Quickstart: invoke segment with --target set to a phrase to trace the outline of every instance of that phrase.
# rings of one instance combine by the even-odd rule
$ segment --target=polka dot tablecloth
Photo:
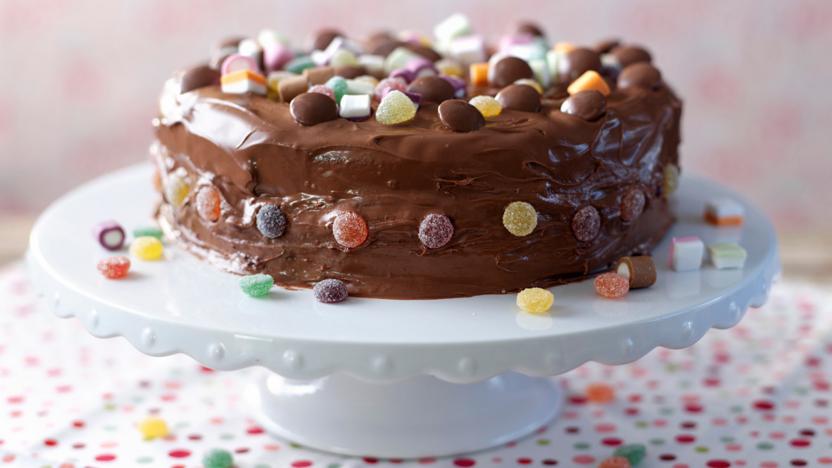
[[[745,467],[832,466],[832,292],[789,282],[775,287],[767,307],[750,310],[740,325],[728,331],[711,330],[701,342],[686,350],[657,349],[636,363],[614,367],[591,363],[555,379],[568,390],[568,400],[560,419],[529,437],[491,451],[447,459],[398,460],[342,457],[316,452],[270,436],[247,416],[241,387],[257,369],[220,373],[202,367],[183,355],[153,359],[138,352],[122,339],[100,340],[87,334],[76,319],[62,320],[37,307],[21,266],[0,271],[0,466],[69,467],[95,466],[200,467],[202,455],[213,447],[231,450],[238,467],[347,468],[374,466],[479,467],[543,466],[595,466],[623,443],[644,443],[649,451],[643,467]],[[166,420],[173,433],[164,439],[144,441],[136,426],[150,414]],[[615,390],[612,399],[601,404],[597,395],[604,388]]]

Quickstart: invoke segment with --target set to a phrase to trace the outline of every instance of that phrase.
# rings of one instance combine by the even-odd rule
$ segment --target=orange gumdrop
[[[570,95],[573,95],[579,92],[589,90],[594,90],[599,92],[605,96],[608,96],[611,92],[609,87],[606,82],[600,74],[593,70],[588,70],[579,77],[568,86],[567,90]]]
[[[196,203],[197,211],[202,218],[207,221],[214,222],[218,220],[220,215],[221,205],[220,195],[218,189],[211,185],[207,185],[200,188],[197,194]]]
[[[473,85],[483,85],[487,84],[488,80],[488,70],[489,66],[488,63],[474,63],[469,66],[470,83]]]
[[[615,391],[613,387],[604,383],[594,383],[587,386],[585,391],[586,397],[589,402],[602,404],[612,402],[615,398]]]
[[[335,219],[332,228],[334,237],[337,243],[348,248],[354,248],[360,246],[368,238],[368,227],[366,222],[359,214],[350,211],[346,211],[338,214]]]

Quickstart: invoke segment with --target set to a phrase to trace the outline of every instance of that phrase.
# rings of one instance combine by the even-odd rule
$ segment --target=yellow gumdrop
[[[159,260],[163,256],[164,249],[163,245],[158,238],[150,236],[145,236],[134,239],[130,246],[130,252],[132,256],[140,260],[151,261]]]
[[[190,186],[184,178],[178,174],[175,173],[170,175],[165,182],[165,192],[168,202],[176,208],[182,207],[190,191]]]
[[[670,195],[675,192],[678,188],[679,180],[679,167],[672,163],[665,166],[663,173],[664,177],[663,182],[663,195],[666,197]]]
[[[531,87],[535,89],[541,96],[544,92],[543,88],[536,80],[528,78],[522,78],[524,79],[519,79],[514,82],[514,84],[522,85],[526,85]]]
[[[152,440],[158,438],[163,438],[169,435],[170,433],[169,429],[165,421],[158,417],[152,416],[145,419],[138,424],[138,428],[145,440]]]
[[[512,234],[519,237],[525,236],[531,233],[537,227],[537,215],[536,211],[532,205],[526,202],[515,201],[507,205],[504,211],[502,221],[505,228]]]
[[[516,300],[517,306],[522,310],[529,313],[540,314],[547,312],[553,304],[554,296],[550,291],[540,288],[527,288],[518,293]]]
[[[457,62],[453,60],[449,59],[443,59],[436,62],[435,65],[440,75],[452,76],[457,77],[463,77],[464,71],[463,67]]]
[[[469,104],[473,106],[479,110],[483,117],[487,119],[496,117],[500,115],[502,111],[502,105],[493,96],[480,95],[469,100]]]
[[[413,119],[416,114],[417,107],[409,97],[400,91],[394,90],[385,95],[382,99],[376,111],[376,120],[380,123],[386,125],[394,125],[404,123]]]

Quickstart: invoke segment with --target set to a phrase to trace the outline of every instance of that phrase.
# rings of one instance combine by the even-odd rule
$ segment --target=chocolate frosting
[[[508,108],[476,132],[449,132],[439,119],[436,103],[422,103],[414,120],[401,126],[385,126],[373,119],[357,122],[337,118],[310,127],[297,124],[290,113],[289,105],[252,94],[224,95],[216,85],[175,96],[176,106],[154,122],[157,141],[152,151],[164,178],[181,168],[188,173],[194,190],[179,209],[163,202],[159,218],[189,249],[229,270],[241,273],[265,272],[286,287],[310,287],[325,278],[338,278],[347,284],[351,295],[392,298],[443,298],[507,292],[535,286],[545,287],[581,278],[626,255],[649,251],[674,221],[666,198],[661,196],[664,166],[678,163],[680,101],[669,88],[616,90],[607,98],[605,115],[591,122],[559,112],[565,96],[561,88],[548,92],[538,113]],[[346,210],[358,213],[369,225],[369,238],[357,248],[341,247],[332,236],[333,217]],[[530,235],[516,238],[500,223],[505,206],[514,201],[529,202],[538,213],[538,225]],[[438,248],[428,250],[419,239],[420,222],[430,213],[443,213],[453,222],[452,240]],[[193,192],[206,183],[215,185],[222,195],[222,214],[217,222],[205,221],[193,207]],[[289,222],[284,234],[272,240],[257,230],[255,214],[265,202],[278,206]],[[633,189],[642,190],[647,201],[637,219],[622,220],[622,198]],[[598,230],[593,237],[572,232],[576,224]],[[573,221],[581,209],[581,222]]]

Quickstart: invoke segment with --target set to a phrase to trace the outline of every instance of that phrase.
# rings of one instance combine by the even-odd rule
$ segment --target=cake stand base
[[[409,458],[452,455],[491,448],[525,436],[544,426],[558,414],[562,408],[564,391],[548,379],[530,377],[515,373],[505,373],[478,383],[454,384],[427,375],[392,383],[371,383],[343,374],[337,374],[310,382],[294,381],[270,373],[249,388],[247,396],[261,425],[272,433],[315,449],[347,455]]]

